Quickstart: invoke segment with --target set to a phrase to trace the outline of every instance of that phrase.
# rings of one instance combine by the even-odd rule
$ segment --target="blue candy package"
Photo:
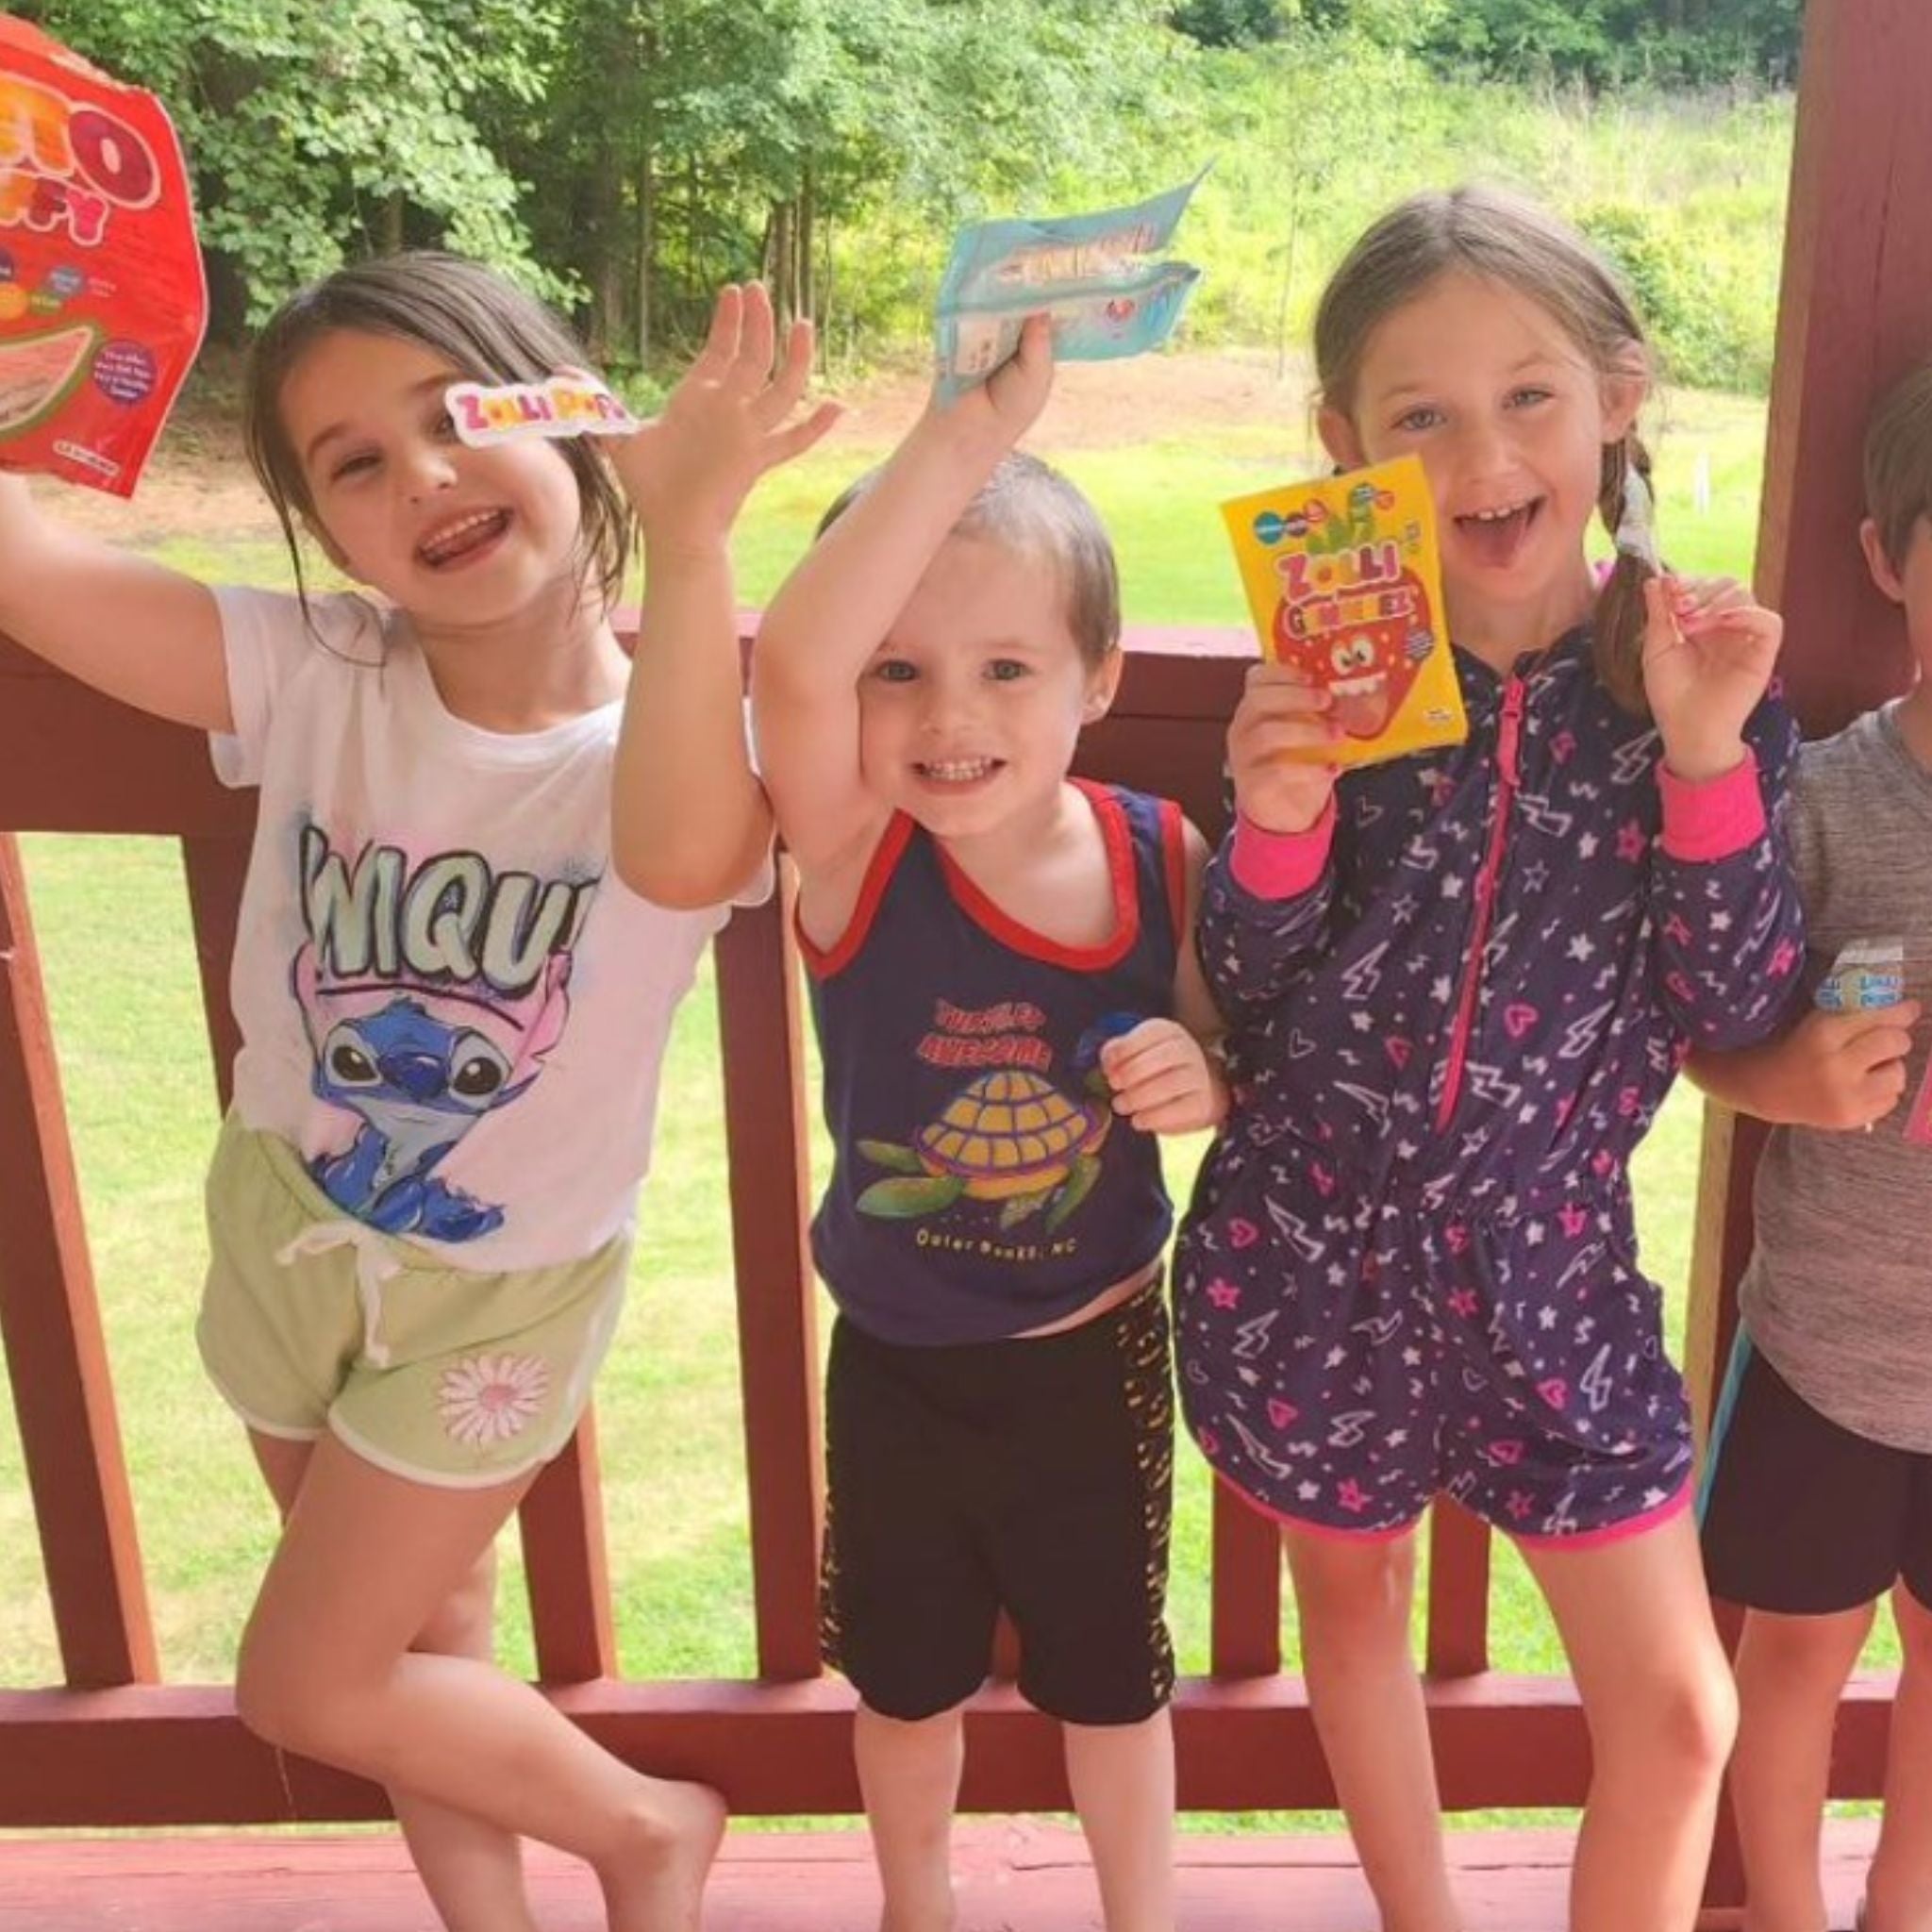
[[[1881,1009],[1900,1003],[1905,999],[1904,945],[1903,940],[1876,940],[1850,942],[1838,953],[1828,972],[1814,991],[1814,1005],[1826,1012],[1841,1012]]]
[[[940,291],[937,322],[939,393],[946,401],[981,382],[1012,355],[1026,316],[1042,310],[1052,318],[1056,359],[1105,359],[1141,353],[1160,346],[1179,321],[1201,272],[1186,262],[1149,259],[1167,245],[1201,177],[1139,204],[1085,215],[1044,220],[1003,219],[968,226],[958,235]]]

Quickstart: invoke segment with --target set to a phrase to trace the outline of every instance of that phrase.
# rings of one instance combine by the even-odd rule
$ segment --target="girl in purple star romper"
[[[1314,330],[1323,441],[1348,467],[1413,451],[1424,460],[1441,530],[1445,601],[1471,730],[1464,745],[1336,775],[1329,696],[1279,664],[1256,666],[1228,736],[1238,824],[1210,865],[1197,939],[1204,968],[1227,1021],[1236,1106],[1205,1164],[1176,1258],[1176,1331],[1187,1422],[1218,1474],[1279,1521],[1300,1609],[1306,1671],[1320,1734],[1387,1932],[1454,1929],[1424,1704],[1408,1647],[1415,1525],[1434,1495],[1447,1493],[1515,1539],[1552,1607],[1590,1720],[1595,1768],[1572,1884],[1574,1932],[1669,1932],[1691,1926],[1735,1712],[1686,1513],[1692,1451],[1683,1388],[1661,1345],[1659,1296],[1636,1259],[1626,1165],[1690,1046],[1741,1045],[1774,1027],[1794,987],[1801,921],[1777,819],[1794,733],[1766,691],[1781,626],[1737,585],[1657,575],[1637,417],[1650,376],[1641,326],[1612,275],[1578,236],[1531,203],[1482,189],[1421,194],[1386,214],[1358,241],[1324,294]],[[1617,563],[1600,586],[1583,546],[1592,510],[1617,534]]]

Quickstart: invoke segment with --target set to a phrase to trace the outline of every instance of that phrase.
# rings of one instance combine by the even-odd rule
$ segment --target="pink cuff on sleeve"
[[[1335,800],[1331,794],[1319,819],[1303,833],[1274,833],[1238,816],[1229,865],[1238,883],[1255,898],[1284,899],[1301,895],[1318,881],[1326,863],[1336,823]]]
[[[1742,761],[1729,772],[1705,782],[1685,781],[1659,764],[1657,775],[1663,815],[1662,846],[1671,858],[1687,862],[1712,862],[1731,856],[1752,845],[1764,832],[1766,818],[1756,756],[1747,746]]]

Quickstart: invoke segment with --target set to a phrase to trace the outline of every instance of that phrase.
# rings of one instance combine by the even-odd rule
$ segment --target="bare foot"
[[[611,1932],[700,1932],[703,1886],[723,1837],[727,1813],[720,1793],[697,1783],[649,1779],[635,1824],[635,1833],[624,1856],[598,1869]]]
[[[950,1892],[935,1916],[896,1916],[890,1910],[882,1914],[879,1932],[954,1932],[957,1923],[955,1907]]]
[[[908,1885],[907,1874],[901,1873],[893,1895],[884,1902],[878,1932],[956,1932],[957,1909],[950,1863],[943,1858],[934,1870],[916,1874]]]

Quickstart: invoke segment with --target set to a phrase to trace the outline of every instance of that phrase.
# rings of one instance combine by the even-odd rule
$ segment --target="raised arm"
[[[232,718],[220,617],[215,598],[206,585],[64,526],[40,510],[22,476],[0,474],[0,629],[58,669],[138,709],[208,731],[230,730]]]
[[[867,788],[859,756],[858,680],[931,561],[979,488],[1042,408],[1051,381],[1050,334],[1043,317],[1027,323],[1016,356],[981,387],[922,417],[872,486],[813,546],[781,588],[765,616],[754,655],[753,697],[760,764],[786,842],[808,878],[871,852],[884,809]]]
[[[721,292],[707,343],[658,418],[614,448],[612,461],[641,523],[645,568],[644,597],[613,782],[612,851],[619,875],[639,894],[668,907],[700,907],[726,900],[757,874],[771,844],[771,813],[747,755],[729,535],[743,500],[760,475],[811,447],[837,418],[837,406],[825,405],[794,421],[812,367],[810,323],[795,323],[774,374],[775,325],[768,293],[757,284]]]

